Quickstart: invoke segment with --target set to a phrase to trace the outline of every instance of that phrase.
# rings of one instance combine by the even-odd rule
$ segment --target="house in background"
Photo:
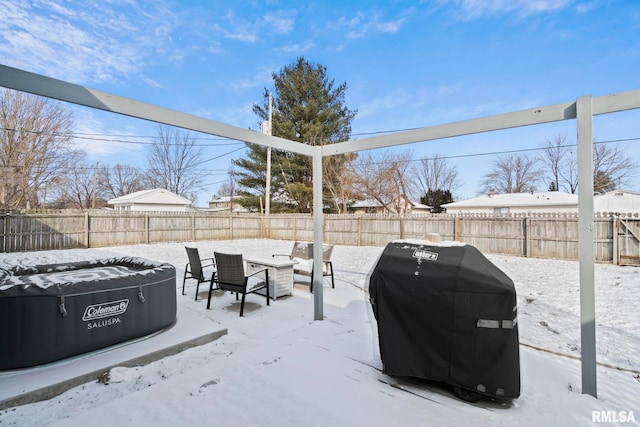
[[[594,195],[594,212],[606,212],[640,214],[640,193],[631,192],[622,190],[616,190],[604,193]]]
[[[556,191],[549,192],[538,192],[495,194],[493,193],[470,199],[440,205],[450,214],[490,214],[495,215],[518,214],[545,213],[578,213],[578,195]]]
[[[245,208],[237,201],[241,199],[241,196],[233,196],[233,204],[230,196],[213,196],[209,202],[208,211],[219,212],[229,211],[236,212],[250,212]]]
[[[192,203],[191,201],[168,190],[160,188],[149,190],[143,190],[109,200],[108,204],[113,206],[116,211],[156,211],[185,212],[190,211]]]
[[[384,211],[384,208],[380,202],[371,198],[366,200],[360,200],[355,202],[348,207],[348,211],[355,214],[367,214],[380,213]]]
[[[366,199],[368,200],[354,202],[349,208],[349,212],[356,214],[373,213],[378,214],[385,213],[389,213],[389,210],[383,206],[380,202],[374,199]],[[400,197],[392,203],[397,206],[398,206],[399,210],[409,214],[427,214],[431,212],[431,206],[412,201],[405,197]]]

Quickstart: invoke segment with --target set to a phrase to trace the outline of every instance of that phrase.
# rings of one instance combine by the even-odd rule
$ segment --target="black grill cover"
[[[373,312],[377,322],[380,351],[385,373],[390,375],[415,377],[446,382],[455,386],[496,397],[517,398],[520,393],[519,348],[515,288],[512,280],[474,247],[453,242],[437,244],[426,241],[395,241],[387,245],[370,274],[369,289]]]

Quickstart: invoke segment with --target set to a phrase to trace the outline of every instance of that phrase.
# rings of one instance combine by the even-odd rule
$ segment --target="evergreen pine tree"
[[[420,202],[421,203],[432,207],[432,213],[441,213],[445,210],[440,205],[453,202],[452,194],[451,194],[450,190],[444,190],[440,189],[434,190],[429,189],[425,196],[421,197]]]
[[[336,86],[334,80],[328,78],[326,67],[319,64],[312,64],[301,56],[295,63],[272,75],[274,83],[272,122],[272,135],[311,145],[328,144],[348,140],[351,133],[351,123],[357,112],[346,107],[344,101],[347,84],[343,83]],[[312,159],[306,156],[273,149],[272,154],[271,178],[272,212],[287,211],[310,212],[312,205]],[[237,181],[244,196],[242,203],[245,207],[258,207],[259,197],[264,194],[266,179],[266,148],[258,145],[248,145],[248,154],[246,158],[235,160]],[[268,119],[268,100],[269,92],[265,87],[262,105],[254,104],[253,109],[261,122]],[[331,161],[333,165],[338,167],[346,162],[347,156],[334,156]],[[336,179],[336,168],[332,166],[330,174],[325,173],[323,179]]]

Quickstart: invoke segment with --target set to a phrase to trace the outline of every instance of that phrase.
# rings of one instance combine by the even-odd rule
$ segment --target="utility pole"
[[[271,174],[271,147],[267,147],[267,156],[266,173],[265,196],[265,215],[268,219],[270,212],[270,196]],[[270,135],[272,135],[272,97],[269,91],[268,98],[268,120],[265,125],[263,122],[263,133]]]
[[[230,200],[229,201],[230,213],[233,213],[233,201],[235,194],[235,187],[234,170],[232,165],[229,170],[229,175],[230,197],[229,195]]]
[[[97,180],[97,172],[98,164],[97,162],[94,171],[94,177],[93,184],[92,195],[91,208],[94,209],[95,209],[96,194]]]

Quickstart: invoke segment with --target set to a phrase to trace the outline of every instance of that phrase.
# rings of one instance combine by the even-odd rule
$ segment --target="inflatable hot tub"
[[[8,269],[0,269],[0,370],[31,367],[99,349],[156,332],[173,324],[176,318],[176,279],[175,268],[169,264],[153,262],[142,258],[123,257],[59,264],[15,267]]]

